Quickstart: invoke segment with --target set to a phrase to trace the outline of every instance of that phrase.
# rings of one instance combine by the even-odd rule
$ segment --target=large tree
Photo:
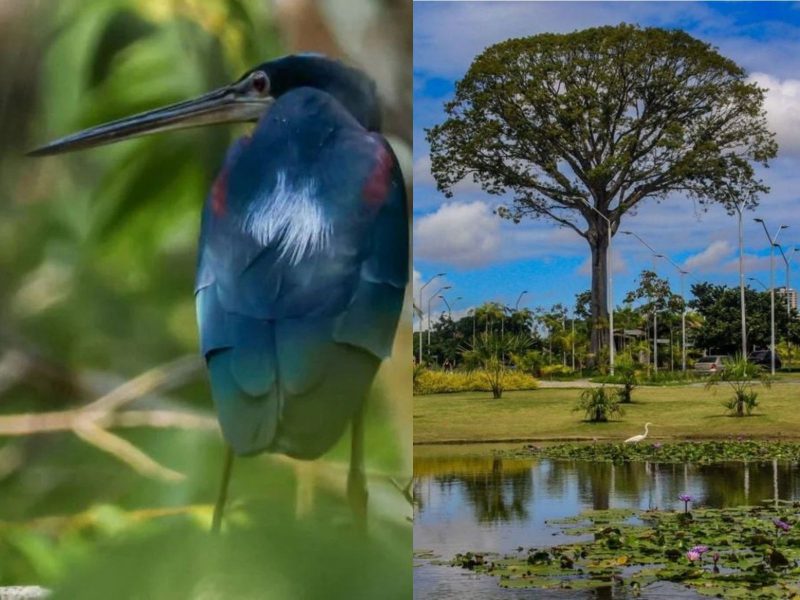
[[[507,198],[508,204],[497,209],[499,215],[517,222],[527,217],[546,218],[575,231],[590,244],[592,265],[591,312],[593,320],[592,349],[596,352],[608,339],[607,265],[608,219],[613,237],[623,217],[646,199],[660,199],[673,194],[694,199],[701,207],[716,201],[732,211],[736,205],[752,208],[769,188],[754,173],[754,164],[765,164],[778,152],[773,133],[767,129],[763,104],[765,91],[747,80],[747,72],[708,45],[681,31],[623,25],[602,27],[565,34],[544,34],[497,43],[476,57],[465,77],[457,83],[455,97],[445,104],[446,120],[428,131],[432,169],[440,191],[450,197],[457,182],[469,176],[487,192]]]

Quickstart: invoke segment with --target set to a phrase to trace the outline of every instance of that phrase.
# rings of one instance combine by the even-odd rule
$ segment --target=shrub
[[[420,395],[443,393],[469,392],[474,391],[487,392],[493,391],[486,371],[479,369],[468,371],[460,371],[446,372],[439,370],[426,370],[419,373],[415,380],[414,393]],[[535,389],[538,385],[537,380],[529,374],[518,371],[507,370],[504,375],[502,383],[503,389],[510,391]]]
[[[615,365],[615,374],[619,379],[622,386],[616,392],[619,402],[625,404],[632,403],[632,392],[638,382],[638,375],[635,363],[631,357],[622,354]]]
[[[762,381],[768,388],[771,383],[769,377],[761,367],[750,362],[739,353],[735,358],[724,361],[724,368],[719,372],[711,375],[706,385],[707,388],[726,382],[734,392],[733,396],[722,404],[735,416],[741,417],[751,414],[752,410],[758,405],[757,398],[758,394],[753,388],[753,382]]]
[[[592,422],[607,422],[611,416],[622,416],[624,412],[618,401],[617,395],[607,392],[604,386],[584,390],[581,394],[578,403],[573,410],[583,412],[587,421]]]
[[[489,386],[495,399],[500,399],[505,388],[505,378],[508,370],[505,363],[506,358],[525,351],[530,344],[530,338],[522,335],[504,335],[499,336],[493,333],[483,333],[478,338],[474,346],[469,349],[465,349],[462,355],[466,364],[472,366],[480,366],[483,378]]]
[[[420,383],[420,379],[427,370],[424,363],[419,363],[415,362],[413,366],[413,393],[415,394],[419,393],[418,390]]]
[[[536,377],[540,377],[542,368],[544,364],[544,357],[541,351],[535,350],[529,350],[523,353],[516,353],[512,354],[512,361],[515,367],[520,370],[528,373]]]
[[[574,372],[571,368],[561,364],[554,364],[552,365],[548,365],[541,367],[540,372],[541,377],[546,378],[553,378],[573,376]]]

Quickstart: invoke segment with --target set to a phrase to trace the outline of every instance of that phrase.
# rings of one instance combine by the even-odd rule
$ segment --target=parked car
[[[727,355],[709,355],[700,358],[695,362],[694,369],[696,373],[703,374],[714,374],[725,369],[725,362],[731,359],[731,357]]]
[[[748,354],[748,361],[754,364],[767,368],[771,368],[771,351],[767,350],[758,350]],[[780,357],[776,352],[775,359],[775,368],[780,369],[782,365]]]

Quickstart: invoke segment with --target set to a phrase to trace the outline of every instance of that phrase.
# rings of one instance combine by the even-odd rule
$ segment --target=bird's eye
[[[265,93],[269,87],[269,79],[267,75],[262,71],[257,71],[252,75],[251,79],[252,85],[254,90],[261,94]]]

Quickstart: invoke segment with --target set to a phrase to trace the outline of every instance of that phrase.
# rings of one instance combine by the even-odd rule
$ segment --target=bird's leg
[[[234,458],[234,454],[232,448],[228,445],[226,445],[222,476],[217,499],[214,509],[211,531],[217,534],[220,530],[227,497],[227,493],[231,475]]]
[[[364,463],[364,420],[363,407],[358,410],[352,421],[350,465],[347,484],[348,499],[354,514],[358,528],[366,531],[367,503],[368,495]]]

